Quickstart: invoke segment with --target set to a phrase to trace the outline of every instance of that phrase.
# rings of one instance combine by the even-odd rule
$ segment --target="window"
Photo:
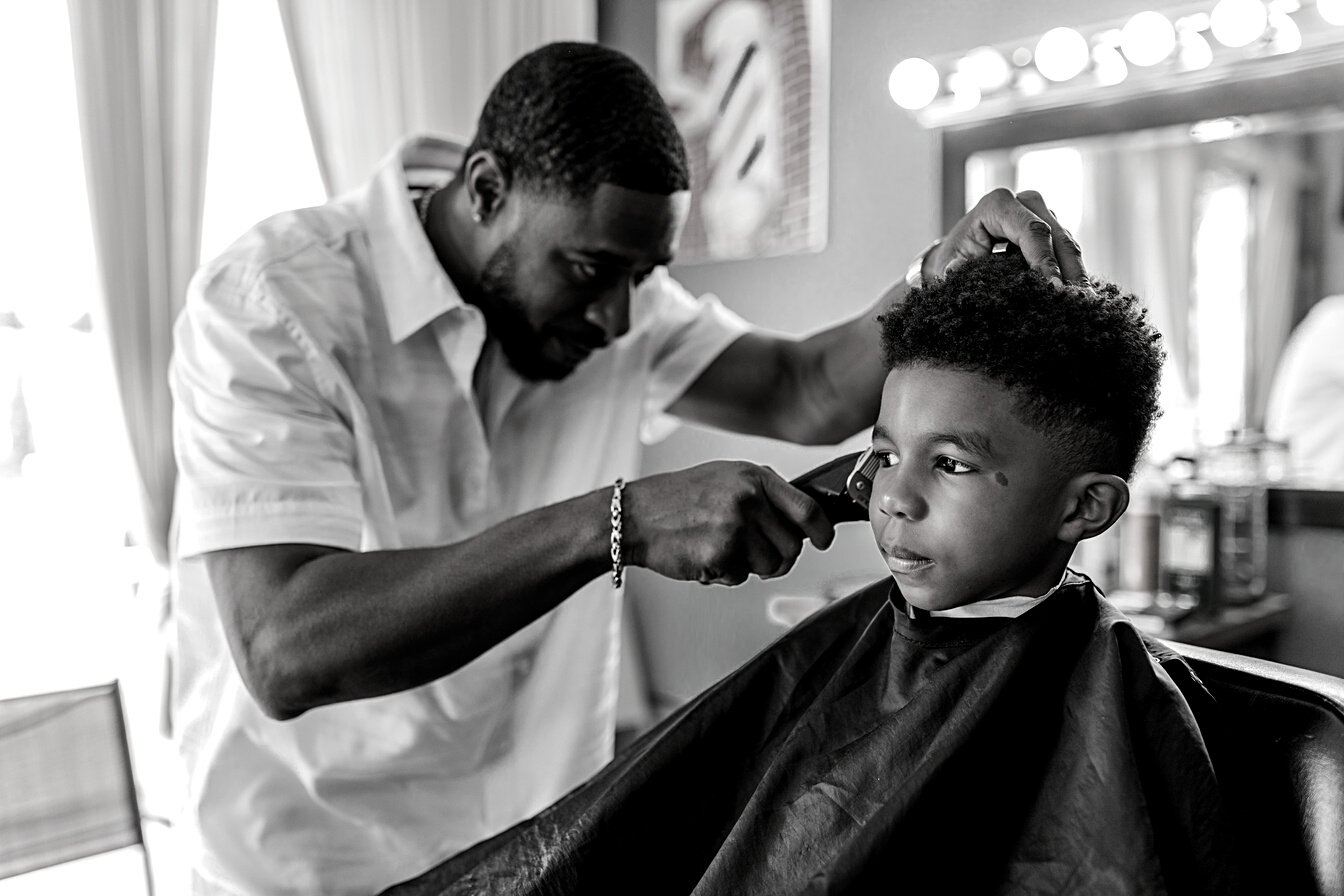
[[[0,293],[0,688],[12,693],[74,686],[116,676],[117,633],[124,631],[136,557],[125,545],[136,497],[105,337],[99,328],[99,290],[85,185],[66,4],[62,3],[6,3],[0,13],[0,78],[6,92],[7,138],[0,142],[0,165],[7,173],[7,213],[0,217],[0,244],[8,249],[4,289]]]
[[[1243,428],[1246,418],[1246,384],[1248,321],[1248,259],[1250,236],[1252,185],[1245,175],[1225,169],[1204,171],[1197,196],[1192,285],[1191,333],[1194,380],[1192,391],[1197,395],[1196,428],[1199,441],[1204,444],[1224,443],[1230,430]]]
[[[326,198],[309,136],[277,4],[265,2],[226,2],[219,3],[215,67],[201,254],[202,259],[212,259],[252,225],[278,211],[321,204]]]
[[[0,696],[16,696],[128,677],[124,663],[137,629],[153,632],[135,606],[133,587],[144,556],[126,543],[136,497],[105,337],[100,328],[99,289],[85,184],[66,3],[59,1],[0,4],[0,77],[6,133],[0,144],[0,170],[5,171],[6,213],[0,216],[0,244],[5,250],[4,280],[0,292]],[[143,893],[145,874],[138,849],[125,849],[0,882],[4,896],[58,892]]]
[[[5,279],[0,291],[0,696],[70,688],[121,678],[145,812],[170,816],[174,805],[174,749],[159,736],[158,704],[162,653],[157,631],[158,594],[135,589],[153,569],[146,550],[128,545],[139,501],[101,316],[99,285],[85,182],[67,7],[64,2],[0,3],[0,86],[6,118],[6,139],[0,142],[0,164],[6,172],[6,214],[0,216],[0,245],[5,246]],[[324,196],[275,3],[220,2],[202,254],[214,255],[256,221],[281,209],[321,203]],[[144,893],[142,859],[132,849],[0,881],[3,896],[44,892]],[[186,892],[176,849],[154,849],[154,839],[171,834],[151,824],[146,829],[161,891]]]

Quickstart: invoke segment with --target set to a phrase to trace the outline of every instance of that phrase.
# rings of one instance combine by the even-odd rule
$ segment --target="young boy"
[[[1209,699],[1183,662],[1142,637],[1068,562],[1077,541],[1103,532],[1125,511],[1130,476],[1154,418],[1162,351],[1136,299],[1107,284],[1057,290],[1009,255],[969,262],[911,296],[882,321],[889,373],[871,447],[856,472],[868,476],[869,516],[878,548],[892,575],[807,620],[632,746],[598,776],[536,817],[397,888],[397,892],[744,894],[905,892],[920,893],[1235,893],[1234,867],[1216,777],[1191,703]]]
[[[916,293],[883,320],[883,342],[889,373],[869,455],[875,468],[869,510],[877,545],[908,606],[942,615],[1017,616],[1039,602],[1065,581],[1066,565],[1077,543],[1108,529],[1128,506],[1127,486],[1158,410],[1157,392],[1162,360],[1159,337],[1134,298],[1107,284],[1057,297],[1026,270],[1020,259],[999,257],[977,263]]]

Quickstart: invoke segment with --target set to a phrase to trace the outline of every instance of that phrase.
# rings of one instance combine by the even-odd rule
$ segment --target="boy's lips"
[[[897,574],[909,574],[917,572],[932,566],[936,562],[929,558],[903,548],[892,546],[883,550],[890,571]]]

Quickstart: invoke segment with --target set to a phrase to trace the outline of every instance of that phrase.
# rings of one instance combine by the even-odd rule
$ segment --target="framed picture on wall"
[[[657,80],[686,141],[692,175],[692,203],[678,258],[685,263],[760,257],[821,250],[826,244],[828,198],[829,0],[658,0]]]

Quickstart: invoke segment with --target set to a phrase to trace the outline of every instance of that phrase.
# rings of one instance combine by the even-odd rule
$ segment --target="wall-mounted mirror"
[[[943,206],[946,229],[982,194],[995,186],[1040,190],[1064,225],[1080,238],[1089,270],[1139,293],[1166,338],[1169,361],[1163,384],[1164,417],[1151,449],[1156,460],[1224,441],[1229,430],[1263,430],[1276,370],[1291,333],[1321,298],[1344,292],[1344,59],[1314,63],[1309,69],[1128,97],[1121,100],[1063,107],[950,127],[943,130]],[[1294,484],[1344,488],[1344,484],[1309,472]],[[1338,396],[1344,421],[1344,385]]]

